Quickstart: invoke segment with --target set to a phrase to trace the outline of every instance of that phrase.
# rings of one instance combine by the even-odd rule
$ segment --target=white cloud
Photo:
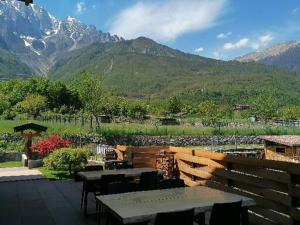
[[[116,16],[111,24],[110,32],[124,37],[128,39],[144,36],[160,41],[168,41],[173,40],[185,33],[196,31],[201,31],[213,27],[217,22],[221,15],[224,13],[227,0],[191,0],[187,1],[179,0],[168,0],[166,1],[147,2],[143,1],[138,3],[124,10]]]
[[[274,38],[273,34],[265,34],[267,35],[263,35],[257,38],[259,39],[255,41],[251,44],[251,48],[255,50],[257,50],[268,45]]]
[[[79,1],[81,2],[77,2],[76,7],[76,13],[79,14],[85,13],[83,12],[86,11],[87,7],[86,9],[86,5],[84,1]]]
[[[226,33],[221,33],[217,35],[217,38],[220,39],[224,39],[228,37],[232,34],[232,32],[228,32]]]
[[[232,42],[225,43],[223,48],[225,49],[223,50],[229,50],[242,48],[247,46],[249,42],[249,39],[248,38],[244,38],[242,39],[241,39],[235,43],[230,43]]]
[[[202,47],[198,48],[197,47],[194,51],[194,52],[199,53],[200,53],[204,51],[204,48]]]
[[[273,34],[269,33],[264,35],[259,36],[254,39],[250,40],[249,38],[244,38],[234,43],[232,42],[225,43],[223,47],[224,50],[232,50],[244,48],[251,48],[255,50],[257,50],[268,45],[272,42],[274,38]]]
[[[222,52],[218,51],[214,51],[212,55],[214,56],[212,57],[218,60],[224,60],[226,57]]]

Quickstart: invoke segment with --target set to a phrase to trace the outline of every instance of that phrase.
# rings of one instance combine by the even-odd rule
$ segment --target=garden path
[[[33,169],[29,169],[26,167],[20,167],[16,168],[0,168],[0,182],[15,181],[33,180],[40,179],[45,179],[45,178],[39,170]]]

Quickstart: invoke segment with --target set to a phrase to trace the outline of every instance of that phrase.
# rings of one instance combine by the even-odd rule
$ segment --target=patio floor
[[[29,169],[26,167],[21,167],[17,168],[0,168],[0,182],[9,181],[17,181],[28,180],[43,179],[45,178],[39,170],[35,169]]]
[[[95,215],[91,215],[86,218],[80,208],[81,188],[82,182],[64,181],[52,181],[45,179],[40,179],[38,180],[16,181],[0,182],[0,224],[7,225],[96,225],[97,223]],[[91,195],[89,212],[95,212],[95,207],[94,200]]]

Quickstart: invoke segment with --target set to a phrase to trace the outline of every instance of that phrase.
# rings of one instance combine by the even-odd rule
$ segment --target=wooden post
[[[232,170],[232,165],[234,164],[230,163],[227,162],[226,165],[228,166],[226,166],[228,171]],[[230,186],[228,187],[233,186],[233,180],[231,179],[227,179],[227,185]]]
[[[196,176],[192,176],[192,181],[195,181],[196,180]],[[192,152],[192,156],[195,156],[195,151],[193,148]],[[192,163],[192,168],[196,168],[196,164],[194,163]]]
[[[93,118],[94,117],[90,116],[90,130],[94,129],[93,128]]]
[[[291,215],[292,225],[300,225],[300,222],[299,217],[295,218],[296,216],[292,214],[295,210],[295,209],[299,207],[299,201],[296,197],[292,196],[294,195],[294,191],[292,190],[296,187],[296,183],[300,184],[299,183],[300,181],[300,177],[299,175],[289,174],[290,178],[289,177],[289,182],[288,186],[289,190],[289,194],[291,197],[290,209]]]

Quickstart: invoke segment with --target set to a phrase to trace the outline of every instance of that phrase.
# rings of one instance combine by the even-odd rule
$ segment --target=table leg
[[[87,216],[87,212],[88,198],[88,191],[85,191],[84,198],[84,212],[85,216]]]
[[[81,198],[81,207],[80,207],[82,210],[84,197],[85,189],[85,181],[83,181],[82,193]]]
[[[249,218],[248,211],[248,207],[243,207],[242,210],[242,225],[249,225]]]

